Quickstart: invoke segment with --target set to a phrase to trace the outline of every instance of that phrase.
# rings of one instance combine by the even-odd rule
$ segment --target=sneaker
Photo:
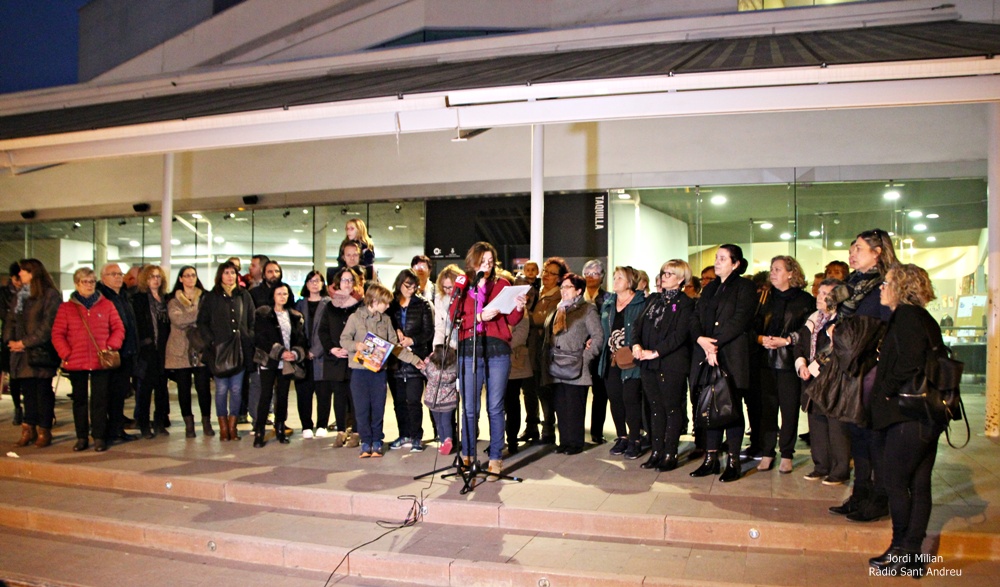
[[[453,440],[449,437],[444,440],[441,444],[438,450],[440,455],[446,456],[450,455],[453,449]]]
[[[363,443],[361,446],[359,458],[368,458],[372,456],[372,446],[366,443]]]
[[[609,450],[609,454],[616,456],[623,455],[627,449],[629,445],[627,437],[619,437],[615,442],[611,449]]]
[[[829,476],[822,480],[822,484],[828,486],[836,486],[845,484],[846,480],[833,478]]]
[[[635,460],[639,458],[644,454],[645,450],[642,448],[641,441],[640,442],[626,443],[628,448],[626,450],[623,454],[624,458],[631,460]]]
[[[423,444],[420,440],[414,440],[410,449],[410,452],[423,452],[425,448]]]
[[[389,445],[390,450],[398,450],[411,445],[413,441],[408,437],[403,437],[401,436],[394,441]]]
[[[381,458],[383,455],[383,443],[380,440],[372,444],[372,451],[371,458]]]
[[[315,437],[318,438],[323,438],[327,436],[327,429],[322,427],[317,429],[315,432]],[[304,431],[303,433],[303,437],[306,437]]]
[[[314,436],[313,432],[311,429],[305,428],[307,429],[303,429],[302,434],[303,439],[312,439]]]
[[[815,470],[803,476],[805,480],[812,481],[824,480],[828,476]]]

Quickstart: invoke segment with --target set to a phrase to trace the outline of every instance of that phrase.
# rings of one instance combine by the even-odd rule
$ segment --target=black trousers
[[[150,404],[152,399],[154,409],[153,422],[160,424],[165,424],[169,408],[169,399],[166,374],[162,362],[157,358],[151,358],[145,362],[145,371],[139,381],[139,387],[136,394],[136,402],[134,416],[139,426],[150,426]]]
[[[357,430],[354,413],[355,414],[350,386],[350,379],[342,381],[330,381],[333,397],[333,406],[337,431],[342,432],[346,431],[349,427]]]
[[[416,440],[422,440],[423,434],[422,424],[423,414],[422,397],[425,380],[418,376],[409,376],[405,377],[390,377],[389,386],[393,396],[394,411],[399,429],[399,437],[406,437]]]
[[[678,454],[679,437],[687,425],[686,408],[686,385],[687,373],[671,371],[664,372],[642,369],[641,374],[643,389],[650,401],[651,407],[650,422],[653,450],[666,455],[674,455]]]
[[[539,387],[538,375],[532,377],[520,380],[520,388],[523,394],[525,425],[526,434],[534,437],[538,437],[538,428],[542,421],[540,416],[541,410],[541,406],[538,393]],[[506,418],[510,419],[510,413],[508,410]]]
[[[640,430],[642,426],[642,406],[641,381],[637,378],[622,381],[620,368],[614,367],[609,367],[606,374],[605,381],[607,393],[611,408],[611,414],[616,430],[616,437],[628,437],[629,441],[634,442],[640,440]]]
[[[257,413],[263,417],[254,419],[254,432],[263,434],[266,426],[266,419],[263,415],[267,415],[273,396],[274,402],[274,420],[276,428],[287,420],[289,387],[294,376],[282,374],[278,369],[259,369],[261,385],[261,393],[257,407]]]
[[[762,412],[760,422],[750,422],[754,431],[760,426],[762,456],[773,457],[775,453],[775,446],[779,445],[781,458],[793,458],[795,444],[797,440],[800,407],[801,403],[801,380],[794,371],[788,370],[769,369],[773,375],[774,386],[762,386],[761,405]],[[781,418],[780,429],[778,423],[779,410]]]
[[[77,439],[87,439],[92,429],[94,439],[104,439],[108,436],[109,372],[105,370],[73,371],[68,374],[73,394],[73,402],[72,406],[76,435]],[[90,393],[88,402],[88,386]]]
[[[595,442],[599,442],[603,439],[608,407],[608,396],[606,386],[604,380],[598,376],[598,370],[599,360],[595,359],[590,364],[590,369],[592,381],[591,391],[592,395],[591,408],[590,435]]]
[[[746,407],[747,423],[749,427],[749,451],[759,454],[764,443],[762,435],[763,417],[762,397],[765,393],[764,388],[768,389],[768,393],[773,394],[777,393],[773,370],[767,367],[757,367],[754,362],[756,355],[752,355],[752,366],[750,370],[750,384],[743,398]],[[771,445],[770,453],[761,456],[773,456],[775,444]]]
[[[706,430],[704,434],[706,439],[706,449],[709,451],[718,451],[721,447],[724,432],[730,452],[738,455],[742,445],[745,428],[745,424],[743,416],[743,406],[742,397],[746,390],[735,390],[733,397],[733,409],[738,416],[737,420],[732,424],[726,428],[710,429]]]
[[[14,407],[17,409],[22,409],[22,387],[20,379],[9,378],[9,386],[8,390],[13,402]]]
[[[306,360],[303,366],[307,377],[295,381],[295,385],[297,405],[297,410],[303,429],[311,429],[319,427],[326,428],[329,422],[330,408],[332,389],[327,381],[314,381],[313,360]],[[318,422],[312,419],[314,396],[316,400]]]
[[[586,410],[587,392],[587,386],[575,385],[564,383],[558,383],[554,386],[554,405],[558,421],[559,439],[560,446],[568,448],[584,448],[584,423]]]
[[[52,386],[52,378],[20,378],[20,382],[24,405],[24,413],[23,422],[29,425],[36,426],[47,429],[51,429],[54,416],[55,395]]]
[[[124,411],[125,401],[131,385],[131,377],[134,367],[134,356],[122,356],[122,364],[120,368],[109,371],[109,384],[108,423],[107,440],[113,440],[124,432]]]
[[[526,409],[528,412],[528,387],[530,387],[533,380],[530,378],[524,378],[520,379],[508,379],[507,385],[504,398],[504,409],[506,418],[505,423],[505,433],[508,445],[516,445],[521,423],[521,398],[522,390],[524,390]],[[537,398],[536,400],[535,412],[537,417]],[[537,421],[535,431],[537,435]],[[530,432],[530,423],[528,426]]]
[[[851,455],[854,461],[855,475],[852,496],[861,500],[884,496],[886,492],[883,481],[883,452],[876,444],[876,433],[871,429],[848,423],[847,425],[850,436]]]
[[[193,416],[192,405],[192,379],[194,382],[201,419],[211,418],[211,409],[213,397],[211,391],[211,375],[206,367],[202,367],[171,370],[171,378],[176,382],[178,401],[182,416],[187,417]]]
[[[818,473],[826,475],[833,479],[846,481],[850,479],[851,470],[850,461],[850,435],[847,424],[835,419],[816,412],[815,408],[810,408],[808,419],[811,443],[810,447],[815,470]]]
[[[883,431],[877,431],[876,445],[882,447],[884,467],[884,484],[887,492],[893,532],[892,545],[911,551],[920,551],[924,539],[932,507],[931,480],[941,428],[933,424],[916,421],[908,421],[892,425]]]

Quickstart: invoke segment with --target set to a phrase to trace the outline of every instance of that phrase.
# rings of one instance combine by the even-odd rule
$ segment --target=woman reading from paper
[[[508,315],[497,310],[486,306],[511,284],[505,279],[497,277],[495,270],[496,249],[488,242],[477,242],[469,250],[466,257],[466,268],[471,288],[466,294],[461,306],[463,318],[459,335],[459,371],[464,409],[462,453],[468,463],[474,458],[476,424],[481,388],[486,384],[486,403],[490,429],[489,472],[499,474],[502,468],[501,453],[504,440],[504,398],[510,366],[511,342],[511,328],[522,319],[525,301],[523,294],[517,297],[515,307]]]

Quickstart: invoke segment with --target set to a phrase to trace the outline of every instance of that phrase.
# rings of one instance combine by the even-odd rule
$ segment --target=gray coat
[[[553,311],[545,320],[545,338],[543,346],[543,359],[546,365],[542,371],[543,384],[563,383],[581,386],[592,386],[592,378],[590,370],[587,366],[602,351],[603,332],[599,315],[594,304],[584,301],[582,297],[566,310],[566,329],[558,334],[551,333],[557,311]],[[555,379],[549,375],[548,366],[550,351],[554,346],[564,351],[578,352],[582,354],[584,367],[579,378],[572,380]],[[586,348],[587,340],[592,340],[590,348]]]

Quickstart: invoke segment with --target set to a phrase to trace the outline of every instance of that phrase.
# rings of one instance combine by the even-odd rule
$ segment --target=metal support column
[[[540,269],[543,262],[544,214],[544,127],[540,125],[532,125],[532,131],[531,152],[532,156],[531,173],[530,234],[530,258],[539,263]]]
[[[163,191],[162,198],[161,229],[161,267],[163,274],[163,278],[166,284],[172,284],[171,251],[173,208],[174,168],[174,153],[166,153],[164,157]]]
[[[988,270],[987,325],[986,409],[984,431],[988,437],[1000,437],[1000,300],[997,295],[1000,291],[1000,103],[995,102],[988,105],[988,211],[987,218],[988,246],[987,266]]]

